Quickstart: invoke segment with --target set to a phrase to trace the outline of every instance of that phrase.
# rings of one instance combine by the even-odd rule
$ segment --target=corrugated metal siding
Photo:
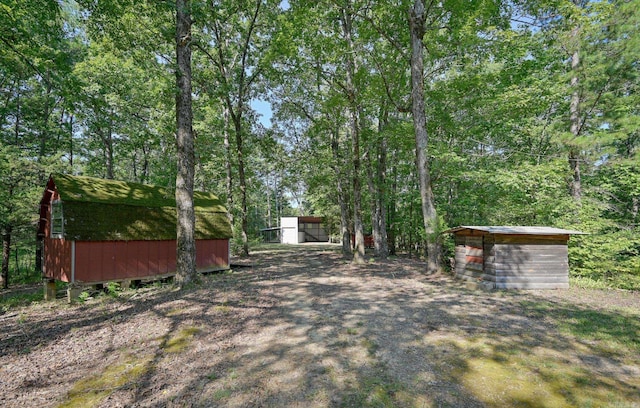
[[[466,236],[466,249],[467,249],[465,258],[466,262],[466,270],[472,273],[477,272],[482,272],[483,268],[483,240],[481,236],[476,237]]]
[[[455,235],[455,268],[456,276],[460,277],[463,276],[466,269],[466,241],[465,237],[460,235]]]

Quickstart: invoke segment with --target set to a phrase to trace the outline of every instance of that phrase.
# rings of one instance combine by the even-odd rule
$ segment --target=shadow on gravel
[[[80,305],[25,320],[7,319],[3,327],[0,363],[25,364],[23,378],[7,382],[8,371],[0,371],[0,403],[9,406],[30,405],[45,393],[58,392],[48,406],[62,404],[72,387],[85,376],[97,376],[135,356],[145,362],[135,377],[121,384],[109,383],[102,404],[134,406],[316,407],[511,406],[573,406],[618,404],[631,406],[640,403],[638,357],[629,358],[629,352],[639,350],[640,324],[634,317],[549,300],[523,292],[473,292],[446,276],[424,276],[422,262],[403,258],[354,266],[331,247],[296,247],[257,254],[242,263],[252,265],[230,273],[207,277],[201,288],[176,292],[165,289],[144,293],[130,292],[111,303]],[[55,346],[70,348],[76,357],[34,366],[27,364],[59,349]],[[593,331],[617,339],[613,344],[591,335]]]

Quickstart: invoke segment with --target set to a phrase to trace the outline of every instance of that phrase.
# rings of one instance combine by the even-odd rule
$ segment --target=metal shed
[[[55,280],[76,284],[90,284],[118,281],[152,279],[174,275],[176,270],[176,219],[175,198],[173,193],[161,187],[88,177],[54,174],[49,179],[40,204],[40,219],[37,238],[42,242],[42,255],[43,275],[49,284]],[[231,235],[231,228],[225,208],[217,197],[210,193],[194,192],[194,206],[196,217],[196,234],[197,271],[204,272],[229,268],[229,239]]]
[[[282,243],[289,244],[295,244],[307,242],[329,242],[329,237],[325,229],[324,221],[322,217],[306,216],[301,216],[299,217],[281,217],[281,237]]]
[[[568,242],[571,235],[584,234],[581,232],[550,227],[532,226],[460,226],[446,231],[455,235],[455,273],[458,278],[484,283],[488,288],[507,289],[556,289],[569,287]]]

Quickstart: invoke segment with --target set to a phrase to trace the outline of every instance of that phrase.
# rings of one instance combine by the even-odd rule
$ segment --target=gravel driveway
[[[640,316],[639,293],[572,289],[561,291],[478,292],[445,275],[425,276],[423,262],[404,258],[353,265],[332,246],[276,246],[271,250],[255,253],[232,272],[207,276],[200,287],[178,291],[169,286],[154,285],[120,293],[118,297],[100,296],[75,305],[66,305],[63,300],[14,310],[0,318],[0,407],[102,406],[107,407],[219,407],[448,406],[579,406],[586,395],[597,403],[600,394],[588,390],[608,389],[621,406],[640,406],[640,359],[616,350],[604,350],[598,342],[585,341],[562,332],[544,310],[578,310],[615,315],[620,310]],[[587,394],[578,394],[583,383]]]

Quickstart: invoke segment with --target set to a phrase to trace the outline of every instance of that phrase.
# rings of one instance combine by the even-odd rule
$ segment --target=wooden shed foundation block
[[[70,304],[75,302],[78,298],[82,291],[82,287],[81,286],[69,285],[67,289],[67,300]]]
[[[488,291],[492,291],[495,289],[495,285],[493,282],[481,281],[474,281],[468,280],[464,282],[467,289],[475,290]]]
[[[44,279],[44,300],[47,301],[51,301],[56,299],[56,287],[55,280],[46,279],[45,281]]]

